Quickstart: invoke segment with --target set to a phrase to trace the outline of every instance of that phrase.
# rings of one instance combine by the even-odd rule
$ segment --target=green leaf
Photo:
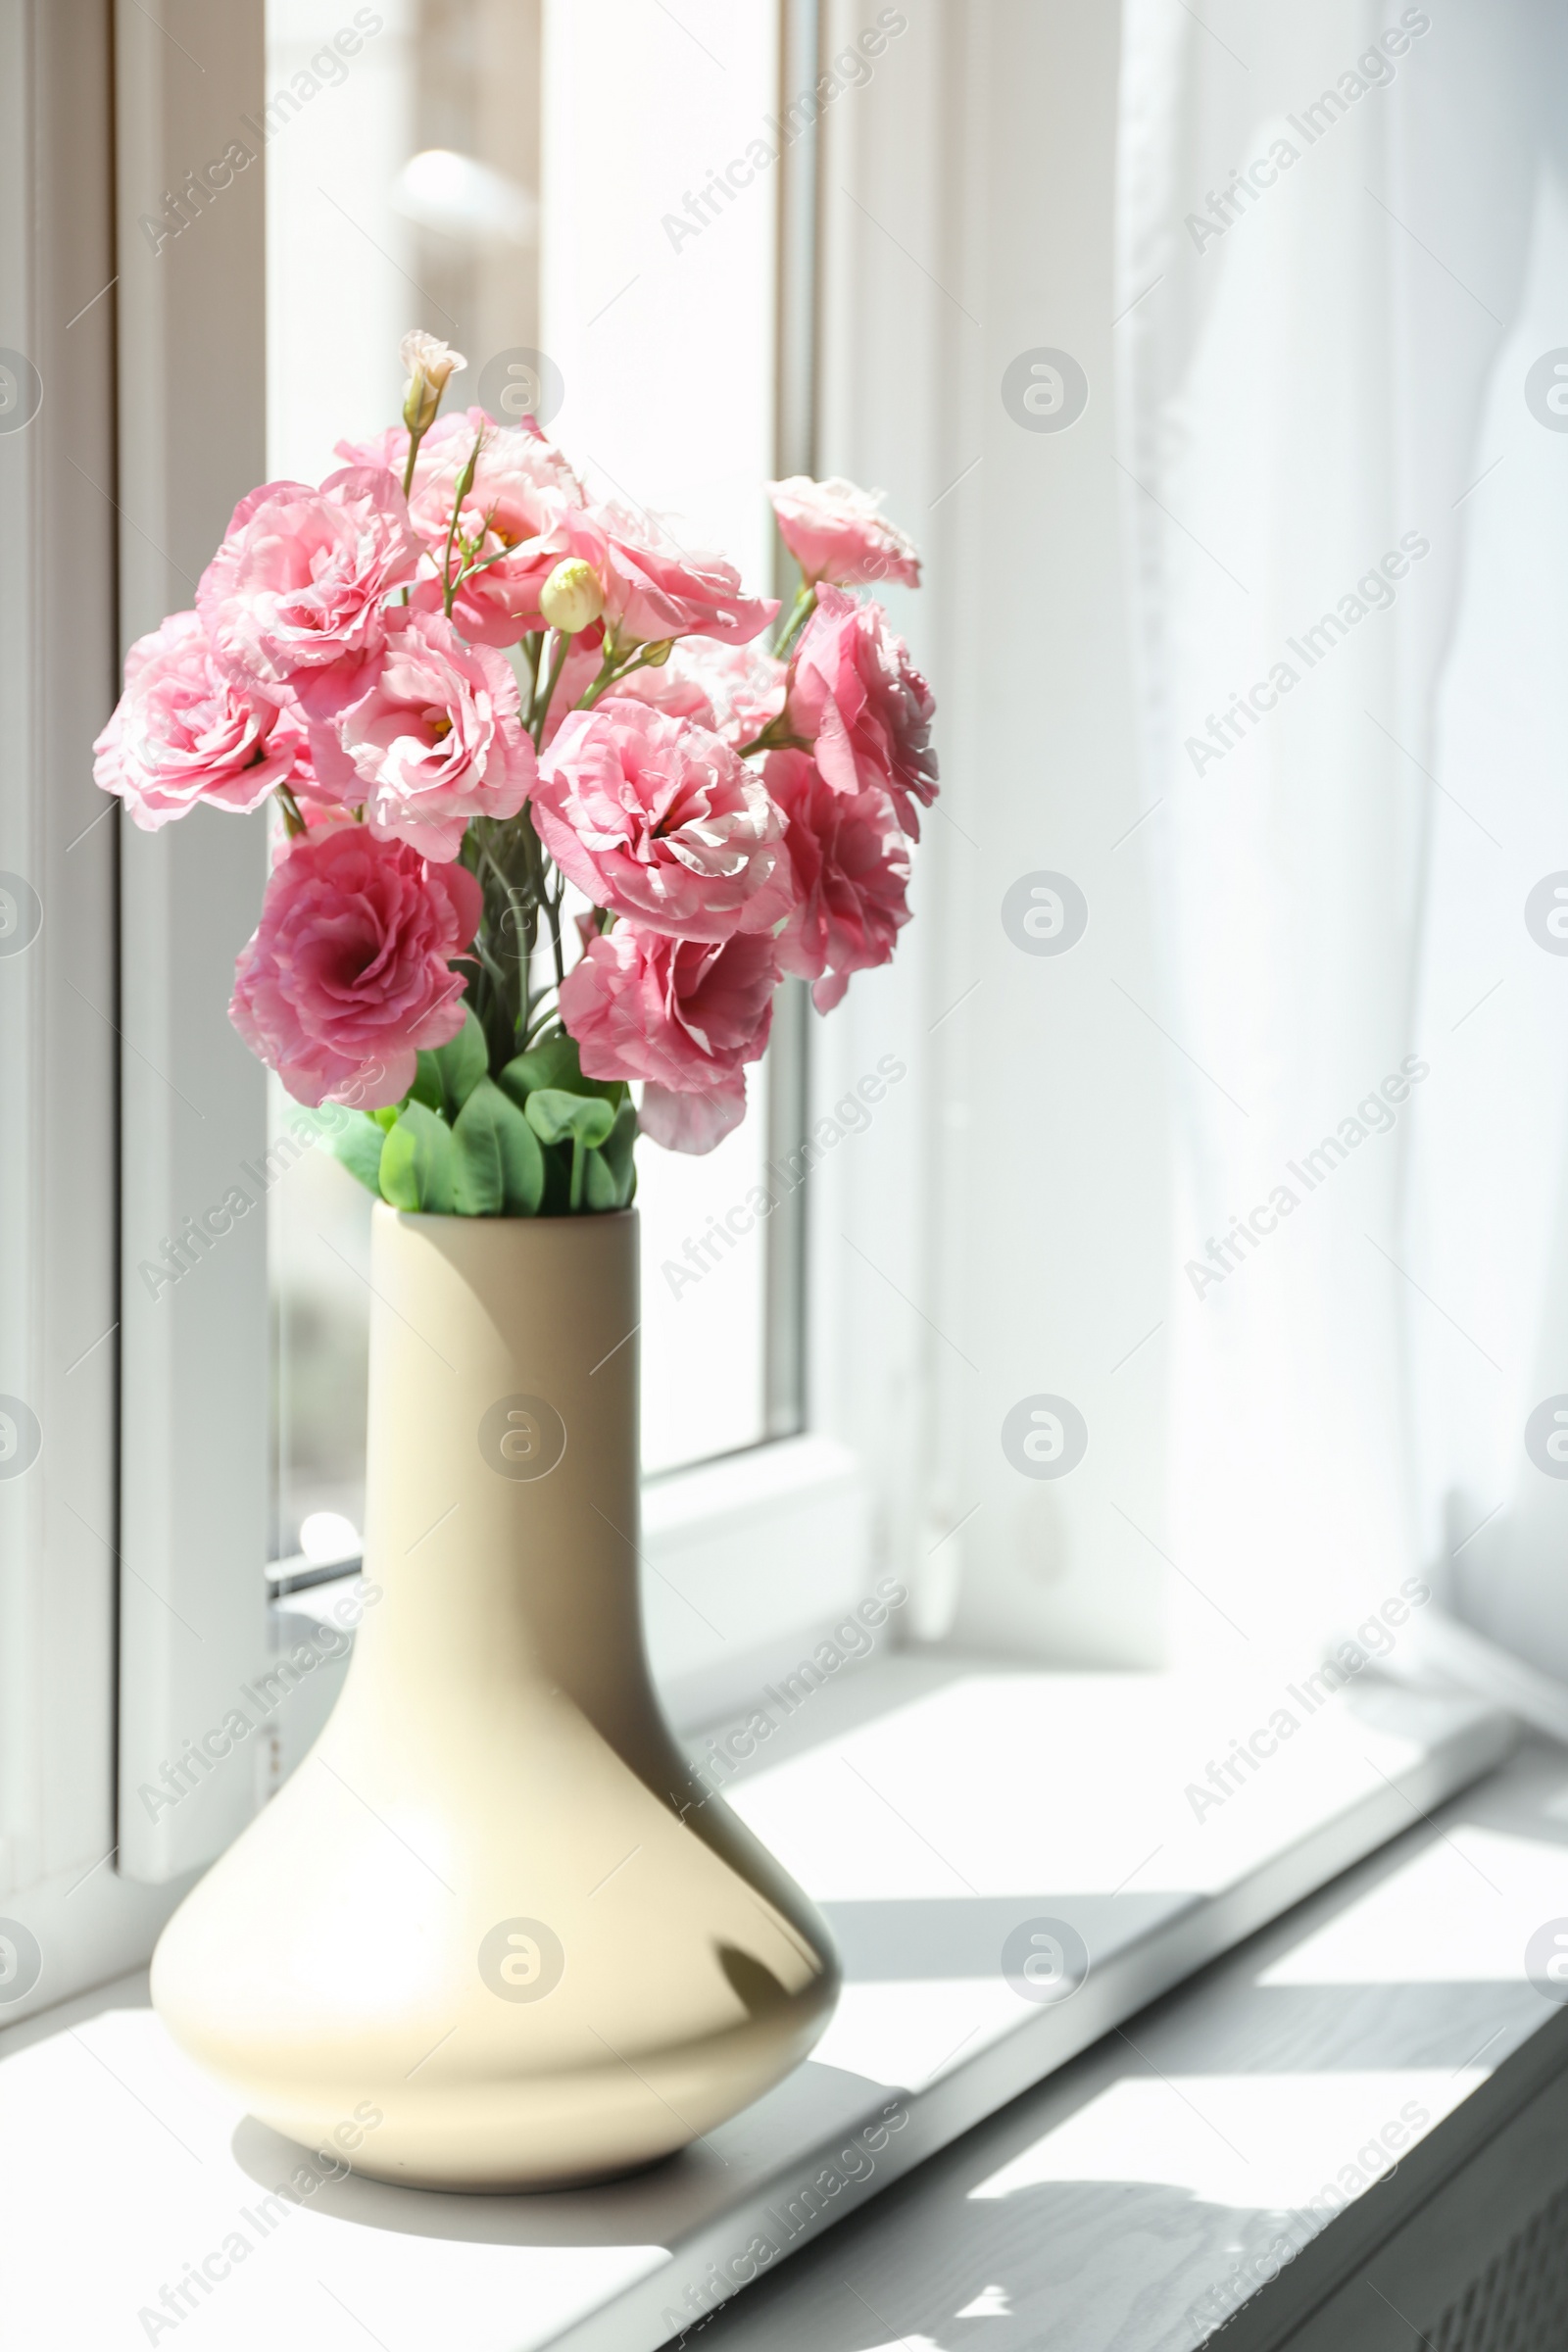
[[[564,1147],[547,1148],[544,1152],[546,1182],[542,1213],[552,1217],[569,1213],[571,1209],[571,1182],[575,1148],[569,1143]]]
[[[488,1077],[483,1077],[469,1096],[454,1129],[454,1203],[457,1213],[471,1215],[536,1215],[544,1193],[545,1175],[543,1155],[536,1136],[514,1104]]]
[[[428,1213],[453,1212],[454,1155],[452,1131],[420,1101],[408,1102],[383,1144],[379,1174],[381,1195],[393,1207]]]
[[[615,1198],[612,1205],[619,1208],[629,1205],[635,1190],[634,1147],[639,1130],[635,1107],[628,1099],[619,1108],[610,1135],[601,1151],[615,1180]],[[592,1196],[592,1183],[590,1178],[590,1200]]]
[[[453,1129],[454,1210],[458,1215],[494,1217],[502,1213],[505,1193],[500,1142],[496,1120],[487,1098],[499,1093],[486,1079],[470,1095]]]
[[[583,1096],[549,1087],[530,1091],[524,1106],[528,1124],[543,1143],[552,1145],[569,1140],[586,1149],[603,1145],[613,1127],[616,1114],[609,1102],[601,1098]]]
[[[379,1171],[384,1140],[383,1127],[373,1114],[352,1113],[346,1126],[331,1135],[331,1148],[336,1158],[374,1195],[380,1196]]]
[[[617,1115],[610,1102],[601,1098],[573,1095],[558,1089],[537,1089],[528,1095],[524,1108],[528,1123],[544,1144],[553,1146],[570,1141],[571,1158],[566,1206],[569,1213],[582,1208],[586,1158],[607,1139]]]
[[[463,1028],[448,1044],[431,1053],[419,1052],[413,1098],[443,1116],[453,1128],[471,1092],[488,1070],[488,1051],[482,1027],[470,1005],[465,1005]]]
[[[562,1030],[514,1058],[499,1073],[498,1082],[521,1107],[530,1093],[539,1090],[562,1091],[589,1097],[597,1097],[617,1104],[629,1097],[624,1081],[586,1078],[581,1071],[576,1042]]]
[[[596,1212],[611,1211],[620,1207],[618,1180],[603,1152],[591,1149],[585,1155],[584,1199],[589,1209]]]
[[[531,1128],[514,1103],[496,1089],[500,1109],[497,1114],[502,1152],[505,1214],[530,1216],[538,1214],[544,1198],[546,1174],[543,1152]]]
[[[400,1104],[392,1104],[371,1109],[368,1114],[383,1132],[389,1131],[396,1122],[401,1106]]]

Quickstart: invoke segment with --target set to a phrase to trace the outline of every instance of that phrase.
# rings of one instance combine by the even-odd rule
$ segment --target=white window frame
[[[136,1054],[125,1036],[117,966],[118,814],[93,789],[91,744],[117,694],[117,541],[124,535],[116,437],[115,47],[110,7],[22,0],[0,13],[0,341],[26,354],[42,382],[38,412],[0,442],[0,692],[9,755],[0,769],[0,866],[24,880],[23,928],[36,934],[0,959],[0,1071],[9,1112],[0,1129],[0,1389],[27,1405],[41,1436],[35,1458],[0,1480],[0,1913],[19,1918],[37,1947],[37,1977],[25,2006],[41,2006],[140,1960],[180,1886],[141,1886],[116,1867],[116,1655],[125,1538],[119,1511],[121,1353],[117,1213],[120,1072]]]
[[[121,880],[122,1127],[121,1283],[120,1871],[155,1884],[214,1858],[248,1820],[255,1801],[248,1775],[186,1769],[193,1786],[177,1805],[158,1807],[142,1794],[222,1720],[265,1656],[264,1584],[268,1448],[266,1218],[260,1201],[217,1241],[198,1223],[246,1181],[267,1149],[265,1075],[226,1021],[235,948],[252,929],[267,863],[261,827],[196,819],[149,834],[122,823]],[[119,0],[116,26],[121,650],[194,600],[196,584],[240,494],[265,477],[264,190],[259,158],[201,202],[189,182],[235,143],[260,144],[241,124],[261,104],[264,62],[260,7],[203,8],[191,0],[158,23],[127,0]],[[177,1284],[167,1277],[172,1241],[191,1262]],[[181,200],[190,220],[175,236],[164,225]]]

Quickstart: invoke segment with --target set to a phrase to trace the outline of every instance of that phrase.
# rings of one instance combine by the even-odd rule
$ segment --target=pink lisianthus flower
[[[124,694],[95,744],[94,779],[101,789],[119,796],[138,827],[154,831],[203,801],[239,812],[253,810],[280,783],[310,784],[305,732],[298,717],[225,671],[214,661],[206,630],[197,612],[175,613],[133,645],[126,658]]]
[[[467,822],[474,816],[512,817],[521,808],[535,777],[534,748],[520,724],[518,684],[504,656],[487,645],[468,646],[439,613],[398,609],[387,614],[384,650],[361,674],[360,690],[330,723],[313,722],[310,732],[318,797],[364,804],[369,830],[379,839],[397,839],[440,861],[457,858]]]
[[[623,646],[695,634],[740,645],[760,634],[778,612],[777,600],[745,596],[737,569],[719,555],[683,550],[654,518],[613,504],[590,508],[592,518],[604,537],[597,561],[584,546],[580,551],[594,563],[606,590],[605,623]]]
[[[628,924],[620,924],[592,942],[560,989],[562,1021],[578,1045],[582,1069],[592,1077],[647,1080],[641,1113],[642,1128],[668,1149],[705,1153],[741,1121],[745,1108],[744,1065],[765,1051],[779,970],[769,935],[738,936],[720,944],[677,940]]]
[[[613,694],[588,711],[572,711],[561,724],[542,760],[531,803],[535,826],[558,866],[595,905],[675,938],[718,943],[741,931],[770,929],[789,908],[788,870],[781,849],[782,822],[761,782],[710,730]]]
[[[300,812],[310,838],[318,839],[329,831],[360,828],[362,821],[353,807],[334,801],[302,798],[299,802]],[[294,845],[294,839],[285,832],[278,832],[271,860],[274,869],[286,858]]]
[[[746,1086],[744,1071],[737,1069],[703,1093],[679,1092],[653,1081],[645,1083],[639,1109],[639,1130],[663,1150],[694,1155],[708,1154],[745,1119]]]
[[[752,742],[782,711],[787,667],[757,642],[735,645],[694,638],[677,642],[664,665],[634,671],[615,686],[615,692],[676,715],[692,718],[737,748]]]
[[[804,631],[791,668],[786,707],[791,729],[812,744],[817,766],[833,790],[850,795],[880,787],[891,794],[901,826],[913,839],[920,837],[915,803],[930,806],[938,789],[938,764],[929,734],[935,704],[926,681],[913,666],[905,643],[889,629],[885,613],[875,603],[863,605],[830,585],[819,589],[816,608]]]
[[[472,874],[459,865],[429,865],[405,844],[378,841],[362,825],[333,825],[293,841],[269,880],[258,929],[238,958],[230,1018],[251,1049],[273,1067],[294,1099],[315,1106],[327,1100],[371,1108],[400,1102],[414,1081],[416,1052],[447,1044],[463,1025],[462,980],[449,963],[469,945],[479,921],[483,896]]]
[[[419,443],[410,493],[410,516],[430,563],[411,601],[431,610],[442,607],[441,573],[459,482],[482,435],[474,483],[465,500],[450,563],[455,573],[465,562],[483,564],[456,594],[453,617],[469,638],[505,648],[542,625],[537,593],[552,569],[566,555],[582,555],[599,569],[604,542],[585,512],[583,487],[566,459],[530,418],[516,426],[496,426],[481,407],[441,416]],[[349,466],[371,466],[391,471],[400,483],[407,469],[410,435],[396,426],[363,443],[338,442],[337,453]]]
[[[760,644],[729,645],[699,638],[678,640],[665,663],[633,669],[613,685],[614,696],[641,702],[671,716],[688,718],[721,737],[735,749],[751,743],[783,709],[786,667]],[[603,660],[603,627],[598,624],[573,638],[552,704],[544,737],[546,746],[597,675]]]
[[[739,648],[717,646],[704,650],[710,655],[704,666],[714,702],[717,732],[738,748],[750,743],[783,712],[788,667],[763,647],[755,643]]]
[[[818,483],[804,474],[767,485],[780,533],[808,582],[825,581],[846,587],[891,581],[913,587],[920,585],[920,560],[912,542],[879,512],[882,493],[865,491],[838,476]]]
[[[343,693],[356,668],[380,648],[386,598],[415,578],[421,555],[398,482],[378,467],[353,467],[330,475],[318,491],[295,482],[273,482],[255,490],[235,508],[227,534],[198,585],[197,604],[219,662],[276,701],[299,694],[318,714]]]
[[[633,700],[674,718],[687,719],[711,732],[718,733],[717,712],[711,696],[695,665],[680,657],[697,644],[713,651],[707,640],[678,641],[664,664],[635,669],[613,686],[616,697]]]
[[[809,756],[786,749],[769,755],[764,771],[769,792],[786,820],[786,845],[793,870],[797,902],[775,944],[781,967],[788,974],[810,980],[815,1007],[825,1013],[841,1001],[852,973],[883,964],[892,959],[899,931],[908,919],[909,851],[887,794],[876,789],[849,796],[830,788]]]
[[[464,501],[450,562],[454,576],[463,564],[476,565],[456,593],[452,617],[468,638],[496,647],[510,646],[543,625],[538,591],[563,558],[577,555],[602,571],[604,539],[583,507],[580,487],[564,457],[539,433],[491,425],[481,410],[441,420],[420,448],[411,505],[413,521],[440,572],[459,481],[472,454],[476,430],[483,435],[473,482]],[[420,583],[413,602],[439,606],[443,597],[439,576]]]
[[[431,484],[443,476],[454,490],[478,433],[485,432],[487,454],[491,439],[504,446],[513,438],[529,444],[539,485],[557,489],[575,504],[585,503],[582,485],[570,463],[529,416],[514,426],[497,426],[484,409],[474,405],[464,411],[448,411],[421,439],[410,495],[411,509],[424,506]],[[410,437],[407,428],[398,424],[361,442],[340,440],[334,450],[346,466],[372,466],[391,471],[400,484],[406,471]],[[449,497],[445,514],[450,519],[451,502]]]

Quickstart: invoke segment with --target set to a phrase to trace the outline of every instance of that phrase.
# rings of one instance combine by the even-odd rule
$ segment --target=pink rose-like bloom
[[[790,750],[771,753],[764,769],[769,792],[786,818],[786,840],[798,900],[775,946],[784,972],[813,981],[812,998],[818,1010],[825,1013],[841,1001],[853,972],[881,965],[893,957],[899,929],[910,918],[906,895],[909,876],[909,854],[887,793],[875,790],[849,796],[829,787],[809,756]]]
[[[937,795],[938,764],[929,732],[935,705],[927,683],[911,663],[906,644],[890,630],[880,606],[860,603],[835,587],[823,587],[801,639],[791,670],[787,707],[791,729],[812,743],[817,766],[834,791],[851,794],[878,787],[891,793],[901,825],[912,839],[920,837],[915,800],[928,807]]]
[[[458,857],[466,823],[475,816],[511,817],[521,808],[534,779],[534,746],[520,726],[518,683],[503,655],[486,645],[467,646],[441,614],[401,609],[387,615],[385,651],[362,672],[361,690],[330,724],[312,723],[311,740],[319,796],[364,805],[370,831],[381,839],[399,839],[431,858],[448,861]]]
[[[705,651],[715,651],[709,640],[678,641],[665,663],[634,670],[614,686],[615,696],[632,700],[676,718],[688,719],[712,732],[719,732],[714,702],[696,664],[681,658],[699,646]]]
[[[404,844],[377,841],[364,826],[335,826],[294,841],[269,880],[258,929],[239,956],[229,1017],[254,1052],[276,1069],[291,1097],[314,1106],[330,1100],[371,1108],[400,1102],[414,1081],[416,1050],[437,1048],[454,1038],[463,1023],[462,982],[449,960],[468,946],[478,925],[483,901],[479,885],[464,866],[428,864]]]
[[[452,411],[440,416],[421,440],[410,494],[411,508],[421,508],[431,483],[442,475],[454,489],[471,451],[475,435],[482,431],[503,446],[513,437],[531,446],[540,486],[557,488],[574,503],[583,504],[583,487],[570,464],[530,416],[514,426],[497,426],[481,407],[471,406],[466,411]],[[397,424],[363,442],[339,441],[335,452],[347,466],[371,466],[391,471],[401,485],[407,465],[410,436],[406,427]]]
[[[714,553],[685,551],[649,516],[636,515],[616,504],[592,508],[592,518],[604,537],[599,560],[581,549],[598,570],[606,591],[605,620],[621,643],[648,643],[693,634],[741,645],[761,633],[778,612],[777,600],[745,596],[736,567]]]
[[[196,612],[175,613],[132,646],[125,661],[125,692],[95,743],[94,779],[101,789],[119,796],[138,827],[154,831],[204,800],[242,813],[256,808],[277,784],[291,781],[310,788],[304,730],[298,718],[225,672],[214,660],[205,627]]]
[[[839,476],[820,482],[803,475],[768,485],[781,535],[808,582],[828,581],[845,587],[891,581],[916,588],[921,583],[918,552],[906,536],[879,513],[882,492],[868,493]]]
[[[781,714],[784,707],[788,667],[762,646],[754,643],[742,648],[718,646],[703,649],[710,657],[704,666],[714,701],[717,731],[738,748],[751,742]]]
[[[596,905],[674,937],[717,943],[738,932],[769,929],[788,909],[787,864],[780,850],[782,822],[760,781],[720,738],[703,727],[619,696],[609,696],[592,710],[566,716],[542,760],[531,803],[535,826],[558,866]]]
[[[614,696],[639,702],[672,716],[688,718],[721,737],[735,749],[752,742],[783,709],[786,666],[759,644],[729,645],[692,637],[677,642],[664,664],[632,670],[614,685]],[[603,659],[602,628],[597,625],[573,638],[554,698],[544,736],[546,746],[595,678]]]
[[[482,411],[470,411],[468,416],[444,419],[421,448],[411,508],[414,523],[440,567],[458,483],[472,452],[476,420],[484,435],[472,486],[464,501],[451,562],[454,573],[463,562],[481,564],[457,591],[452,617],[468,638],[499,648],[515,644],[529,631],[543,628],[538,591],[563,558],[577,556],[602,568],[604,540],[582,507],[580,489],[566,463],[542,435],[490,425]],[[439,578],[421,583],[414,602],[441,603]]]
[[[361,821],[352,807],[333,801],[301,798],[299,805],[308,834],[313,840],[321,838],[328,831],[361,827]],[[295,842],[285,833],[276,838],[271,860],[274,869],[288,857]]]
[[[329,476],[319,490],[285,480],[255,489],[235,510],[227,534],[198,585],[197,604],[219,662],[277,701],[297,693],[317,716],[344,698],[356,668],[380,648],[386,598],[414,579],[421,555],[398,482],[378,467],[351,467]]]
[[[708,1152],[744,1117],[744,1066],[765,1051],[779,970],[770,936],[749,935],[712,945],[676,939],[619,923],[610,934],[594,940],[560,989],[562,1021],[578,1044],[582,1069],[593,1078],[646,1079],[641,1124],[664,1148],[696,1152]]]
[[[691,717],[737,748],[753,741],[783,709],[786,666],[757,642],[733,645],[694,638],[678,642],[664,665],[633,671],[614,691],[675,715]]]

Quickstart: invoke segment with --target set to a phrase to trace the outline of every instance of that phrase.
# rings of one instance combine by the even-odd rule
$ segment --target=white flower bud
[[[547,577],[540,591],[540,612],[548,624],[564,634],[574,634],[591,625],[603,614],[606,592],[592,566],[582,559],[570,558],[559,563]]]
[[[400,359],[409,375],[402,417],[409,432],[422,435],[433,422],[450,374],[466,368],[466,357],[424,330],[415,329],[406,334],[400,346]]]

